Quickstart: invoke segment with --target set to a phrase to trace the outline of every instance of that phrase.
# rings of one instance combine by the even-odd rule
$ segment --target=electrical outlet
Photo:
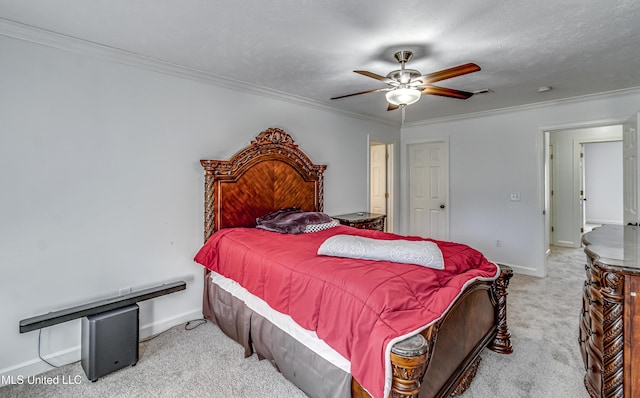
[[[520,192],[512,192],[510,195],[510,200],[513,201],[520,201]]]
[[[125,287],[120,289],[119,292],[119,296],[123,296],[131,293],[132,292],[132,288],[129,286],[130,287]]]
[[[496,247],[502,247],[502,241],[500,240],[496,240]]]

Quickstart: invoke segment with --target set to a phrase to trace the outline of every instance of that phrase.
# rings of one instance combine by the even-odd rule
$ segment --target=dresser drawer
[[[588,317],[585,317],[585,312],[581,311],[580,315],[579,328],[579,340],[580,350],[583,361],[584,366],[586,371],[588,368],[588,361],[587,342],[589,338],[589,334],[588,331],[590,330],[588,325],[589,319]]]
[[[598,289],[589,284],[585,284],[583,291],[583,307],[591,312],[596,311],[599,315],[602,320],[602,304],[603,306],[602,293]]]
[[[598,288],[601,284],[601,269],[592,263],[585,266],[586,274],[586,280],[591,282],[591,284],[597,286]]]
[[[586,278],[587,280],[591,280],[591,274],[592,262],[590,258],[588,256],[587,258],[587,262],[586,262],[584,267],[586,274]]]
[[[585,287],[585,289],[590,300],[591,306],[602,306],[603,304],[603,298],[600,289],[592,284],[589,285]]]
[[[603,317],[596,312],[592,310],[590,313],[590,324],[586,325],[590,328],[586,331],[589,335],[589,342],[595,351],[596,350],[602,353],[603,347],[603,339],[604,335],[603,328]]]
[[[589,356],[588,365],[586,371],[584,382],[587,389],[592,391],[600,396],[602,395],[602,388],[603,374],[601,366],[602,361],[598,360],[593,357]]]
[[[384,221],[385,221],[384,217],[381,218],[361,223],[352,223],[354,227],[364,229],[366,229],[384,231]]]

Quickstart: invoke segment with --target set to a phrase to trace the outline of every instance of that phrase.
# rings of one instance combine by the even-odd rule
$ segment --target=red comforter
[[[351,373],[373,397],[384,397],[389,393],[384,379],[390,372],[387,346],[403,337],[419,332],[443,315],[465,285],[476,279],[493,279],[498,276],[497,266],[489,261],[479,252],[465,245],[435,240],[443,254],[445,270],[435,270],[417,265],[322,256],[317,256],[317,250],[324,240],[336,234],[348,234],[380,239],[398,239],[417,240],[422,238],[407,237],[375,231],[340,226],[320,232],[296,235],[287,235],[255,229],[241,228],[224,229],[215,233],[196,255],[195,261],[211,270],[236,281],[278,311],[289,315],[304,328],[315,331],[319,337],[351,362]]]

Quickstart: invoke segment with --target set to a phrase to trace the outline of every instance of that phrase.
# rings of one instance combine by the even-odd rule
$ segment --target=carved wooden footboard
[[[443,318],[418,335],[398,343],[392,347],[391,359],[393,372],[392,398],[416,397],[443,397],[460,395],[468,388],[475,375],[481,359],[480,352],[486,347],[498,353],[507,354],[513,352],[506,320],[506,290],[513,273],[511,267],[501,266],[501,274],[493,283],[479,282],[469,286]],[[354,380],[352,388],[353,398],[370,398],[369,394]]]
[[[443,317],[420,334],[394,345],[391,354],[393,376],[391,397],[441,397],[461,394],[468,387],[476,372],[480,359],[479,354],[486,347],[500,353],[512,353],[507,321],[506,290],[513,272],[509,267],[502,266],[499,278],[492,282],[477,281],[466,288]],[[204,235],[205,241],[217,230],[224,228],[253,226],[255,218],[273,210],[296,205],[307,211],[323,211],[323,176],[326,166],[313,164],[287,133],[279,129],[268,129],[259,134],[252,143],[228,160],[201,160],[205,173],[205,212]],[[214,317],[207,292],[208,276],[206,271],[203,314],[210,319]],[[354,398],[370,397],[357,381],[353,379],[351,393]]]

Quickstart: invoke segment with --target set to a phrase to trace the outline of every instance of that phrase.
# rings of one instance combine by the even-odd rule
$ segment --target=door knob
[[[444,203],[443,205],[442,203],[440,206],[441,209],[444,209],[445,207]]]

